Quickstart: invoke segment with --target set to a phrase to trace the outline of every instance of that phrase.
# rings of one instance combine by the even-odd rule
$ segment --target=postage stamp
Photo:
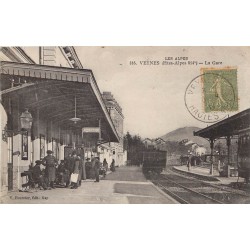
[[[232,112],[238,110],[238,97],[237,74],[237,68],[221,68],[217,69],[213,68],[201,68],[202,81],[203,87],[202,86],[203,102],[203,109],[205,113],[216,112]]]
[[[213,123],[224,119],[232,112],[238,111],[239,107],[238,100],[238,91],[237,72],[237,68],[226,67],[224,68],[201,68],[200,71],[201,74],[192,79],[186,89],[184,98],[186,107],[190,114],[196,119],[203,122],[208,123]]]

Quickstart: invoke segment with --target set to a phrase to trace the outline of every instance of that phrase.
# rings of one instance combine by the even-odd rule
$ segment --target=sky
[[[217,68],[230,67],[237,67],[238,72],[237,74],[239,97],[239,111],[244,110],[250,107],[249,99],[250,93],[248,79],[250,79],[250,70],[249,72],[250,62],[250,48],[244,47],[131,47],[103,47],[75,47],[77,53],[84,67],[92,70],[101,91],[111,91],[115,98],[123,109],[123,113],[125,117],[124,124],[124,134],[128,131],[132,134],[138,134],[143,137],[156,138],[178,128],[188,126],[206,127],[208,124],[197,120],[191,116],[186,108],[184,100],[185,90],[192,79],[200,74],[201,67],[213,67]],[[219,65],[164,65],[161,64],[165,57],[173,57],[174,63],[176,57],[188,57],[188,60],[178,60],[181,62],[196,61],[205,63],[205,61],[212,63],[212,61],[223,62]],[[159,61],[159,65],[140,65],[141,61]],[[130,65],[130,61],[135,61],[138,65]]]

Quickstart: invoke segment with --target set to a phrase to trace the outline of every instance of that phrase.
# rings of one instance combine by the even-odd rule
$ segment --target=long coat
[[[68,157],[65,158],[66,164],[66,169],[68,169],[70,173],[70,174],[74,172],[74,167],[75,161],[73,157],[68,156]]]
[[[57,163],[57,161],[55,157],[51,155],[47,155],[42,161],[42,164],[46,166],[45,172],[48,178],[49,182],[51,182],[55,180],[56,174],[56,169],[55,167]]]
[[[74,160],[74,168],[73,172],[74,174],[78,174],[78,182],[81,181],[82,177],[82,161],[80,157],[76,157]]]

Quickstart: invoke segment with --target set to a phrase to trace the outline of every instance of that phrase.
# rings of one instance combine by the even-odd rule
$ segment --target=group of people
[[[92,157],[91,162],[89,157],[84,165],[84,161],[80,155],[77,155],[77,151],[74,151],[58,164],[57,159],[53,156],[53,152],[50,150],[47,151],[47,156],[42,159],[35,162],[37,164],[31,169],[32,175],[32,182],[37,183],[40,188],[45,190],[49,189],[55,189],[55,183],[61,187],[69,187],[72,189],[77,189],[81,184],[82,176],[83,179],[90,178],[95,178],[95,182],[99,182],[99,177],[101,165],[104,170],[105,170],[105,175],[108,168],[108,164],[105,158],[102,165],[99,158],[100,157]],[[115,164],[114,159],[110,166],[111,172],[115,168]],[[94,176],[90,174],[92,172]]]

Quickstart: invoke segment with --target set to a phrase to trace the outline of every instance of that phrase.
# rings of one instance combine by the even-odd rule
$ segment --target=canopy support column
[[[214,164],[213,162],[214,158],[213,160],[214,156],[213,158],[214,152],[213,153],[214,149],[214,143],[215,139],[214,138],[210,138],[209,140],[210,144],[211,154],[211,163],[210,174],[213,175],[213,164]]]
[[[227,173],[227,177],[231,176],[230,175],[230,171],[231,157],[231,137],[229,136],[228,135],[226,141],[227,139],[227,149],[228,153],[227,151],[228,155],[228,168],[226,169],[228,169]]]

